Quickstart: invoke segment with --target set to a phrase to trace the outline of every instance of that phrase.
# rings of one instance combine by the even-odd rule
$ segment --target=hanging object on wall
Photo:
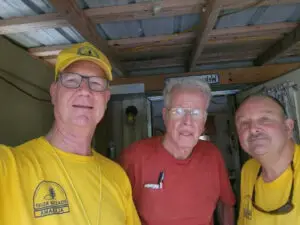
[[[135,106],[131,105],[132,106],[128,106],[126,109],[126,113],[125,111],[126,114],[127,124],[132,125],[134,125],[136,120],[136,117],[138,113],[138,109]]]

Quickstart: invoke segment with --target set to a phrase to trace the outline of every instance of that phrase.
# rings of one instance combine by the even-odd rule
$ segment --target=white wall
[[[19,91],[7,83],[0,79],[0,100],[1,104],[0,111],[0,144],[15,145],[22,143],[27,140],[37,137],[46,133],[50,127],[52,122],[52,105],[48,103],[40,102],[29,97]],[[54,72],[53,68],[45,64],[41,61],[33,58],[23,49],[13,44],[2,37],[0,37],[0,75],[39,98],[50,98],[47,94],[19,80],[18,78],[24,79],[26,81],[36,84],[45,90],[48,91],[50,83],[53,79]]]

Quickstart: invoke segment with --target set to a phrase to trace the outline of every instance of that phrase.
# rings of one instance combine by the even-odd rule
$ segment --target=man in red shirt
[[[230,184],[224,162],[219,151],[211,142],[199,141],[199,136],[203,133],[207,115],[207,110],[211,96],[211,90],[207,84],[194,78],[187,78],[178,80],[171,80],[165,87],[164,94],[165,106],[162,113],[166,129],[165,137],[156,137],[136,142],[123,151],[120,160],[121,164],[127,172],[133,187],[133,197],[143,225],[213,225],[213,215],[217,202],[221,202],[222,208],[220,217],[222,218],[221,225],[234,225],[233,207],[235,200]]]

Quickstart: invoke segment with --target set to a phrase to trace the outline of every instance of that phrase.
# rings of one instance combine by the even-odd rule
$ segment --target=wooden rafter
[[[196,65],[197,60],[201,54],[204,49],[204,48],[208,41],[209,37],[209,33],[211,33],[215,25],[218,18],[218,16],[221,10],[221,0],[210,0],[207,5],[203,7],[203,13],[201,13],[200,20],[200,25],[198,30],[197,31],[197,35],[195,44],[191,53],[191,55],[188,64],[188,71],[191,71]]]
[[[281,39],[261,54],[254,60],[254,64],[260,66],[264,64],[268,63],[277,58],[278,58],[284,54],[296,45],[300,40],[300,25],[298,25],[293,31],[286,35]]]
[[[286,32],[289,32],[297,26],[297,23],[276,23],[272,24],[258,25],[252,26],[240,27],[226,28],[213,30],[209,35],[209,39],[206,45],[231,44],[255,41],[274,40],[279,39],[282,34]],[[151,51],[156,48],[160,51],[163,50],[158,48],[166,48],[171,49],[172,46],[177,47],[185,45],[191,45],[193,40],[196,36],[194,32],[186,32],[188,33],[183,33],[171,35],[165,35],[145,37],[121,39],[119,40],[112,40],[108,41],[108,45],[120,50],[120,54],[130,52],[134,53],[134,52],[138,53],[146,51]],[[28,50],[30,54],[38,57],[53,56],[57,55],[61,50],[70,46],[71,45],[57,45],[53,46],[31,48]]]
[[[203,0],[164,0],[157,6],[161,9],[157,13],[153,13],[153,3],[145,2],[127,5],[113,6],[94,8],[84,10],[84,14],[88,17],[95,23],[106,23],[118,21],[145,19],[183,15],[194,13],[200,13],[203,5],[207,1]],[[32,16],[20,17],[8,19],[0,20],[0,35],[24,32],[36,29],[61,27],[69,25],[68,21],[63,18],[59,13],[51,13],[47,14]],[[266,6],[282,4],[291,4],[300,3],[300,0],[266,0],[256,4],[257,0],[249,0],[245,1],[237,0],[223,0],[223,9],[234,9],[238,10],[252,6]]]
[[[111,85],[131,84],[144,83],[145,87],[145,91],[149,92],[152,91],[160,91],[163,89],[165,80],[167,78],[173,77],[194,76],[206,74],[219,74],[220,78],[220,84],[237,84],[258,83],[267,81],[280,76],[296,69],[300,68],[300,63],[293,63],[289,64],[285,64],[267,65],[261,67],[239,68],[219,70],[213,70],[176,74],[153,75],[145,76],[136,76],[125,78],[115,78]]]
[[[107,41],[101,38],[96,29],[95,25],[84,13],[77,4],[76,0],[63,0],[65,1],[57,0],[49,0],[55,8],[60,14],[62,16],[88,41],[93,44],[104,52],[107,57],[109,58],[115,69],[117,69],[120,73],[125,74],[120,63],[116,54],[108,45]]]

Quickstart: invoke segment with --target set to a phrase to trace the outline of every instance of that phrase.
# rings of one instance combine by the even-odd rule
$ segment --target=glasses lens
[[[80,86],[82,78],[79,74],[69,73],[62,73],[60,76],[60,78],[62,85],[68,88],[78,88]]]
[[[206,114],[207,113],[200,109],[192,109],[191,111],[191,115],[193,119],[197,120],[202,119],[205,117]]]
[[[106,79],[99,77],[90,77],[88,78],[89,80],[89,86],[91,90],[96,91],[103,91],[107,89],[108,85],[108,81]]]

